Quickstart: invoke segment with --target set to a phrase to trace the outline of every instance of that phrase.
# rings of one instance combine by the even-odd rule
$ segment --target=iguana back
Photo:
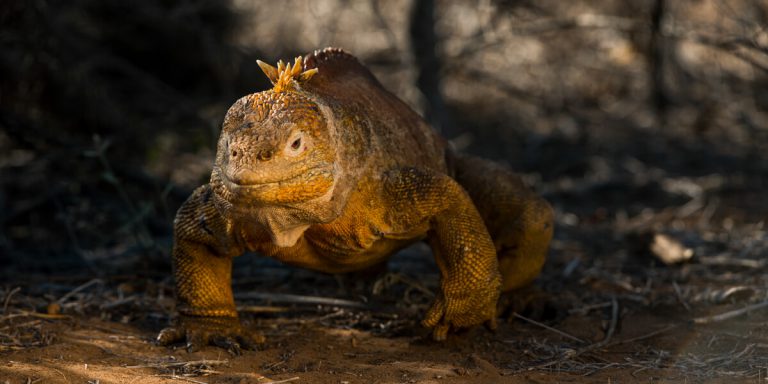
[[[301,85],[301,89],[315,96],[318,101],[326,105],[330,114],[334,117],[340,148],[347,150],[344,158],[352,162],[366,158],[368,166],[381,170],[410,166],[422,167],[443,173],[447,172],[445,160],[446,141],[435,132],[424,120],[402,101],[385,89],[377,79],[353,56],[340,49],[330,48],[307,55],[304,60],[306,70],[317,69],[318,73]]]

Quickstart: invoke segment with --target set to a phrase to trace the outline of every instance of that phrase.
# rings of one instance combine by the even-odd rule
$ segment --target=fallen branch
[[[281,313],[290,311],[290,307],[272,306],[243,305],[245,306],[238,306],[236,310],[240,313]]]
[[[289,382],[298,380],[301,378],[297,377],[293,377],[291,378],[290,378],[282,380],[272,381],[261,383],[262,384],[277,384]]]
[[[257,292],[247,292],[235,295],[237,299],[249,299],[264,300],[272,302],[292,303],[303,304],[324,305],[344,307],[359,308],[364,309],[369,307],[366,304],[359,302],[348,300],[334,298],[288,294]]]
[[[67,319],[71,318],[71,315],[51,314],[41,313],[22,310],[19,310],[18,313],[15,313],[4,316],[5,319],[10,319],[20,317],[31,317],[50,320]]]
[[[154,375],[154,377],[162,377],[171,379],[175,380],[179,380],[186,381],[198,384],[209,384],[206,382],[200,381],[189,378],[184,377],[173,374],[174,375]]]
[[[155,363],[138,365],[129,366],[125,366],[125,368],[135,369],[148,368],[180,368],[201,365],[213,366],[220,365],[228,364],[230,362],[227,360],[200,360],[196,361],[170,362]]]
[[[741,267],[755,269],[763,268],[766,264],[764,260],[759,260],[744,258],[729,257],[728,255],[717,255],[719,256],[703,257],[699,257],[698,260],[702,265],[716,266]]]
[[[658,330],[651,332],[647,334],[636,337],[623,340],[618,340],[614,342],[607,345],[608,346],[613,346],[631,343],[651,338],[674,329],[680,325],[678,324],[673,324]]]
[[[98,279],[93,279],[75,288],[66,294],[55,302],[59,304],[62,304],[68,299],[76,294],[93,285],[99,284],[103,284],[103,280],[96,278]]]
[[[748,313],[748,312],[768,307],[768,300],[762,302],[742,308],[723,313],[718,315],[701,317],[693,319],[693,324],[709,324],[728,320]]]
[[[3,314],[7,314],[7,309],[9,305],[11,299],[14,294],[18,293],[21,289],[21,287],[16,287],[10,291],[6,296],[4,301],[3,310]]]

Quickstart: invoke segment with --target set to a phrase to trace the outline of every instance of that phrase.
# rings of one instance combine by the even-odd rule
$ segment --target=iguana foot
[[[424,326],[432,328],[432,338],[437,341],[442,341],[446,339],[449,331],[481,324],[485,324],[488,329],[495,330],[497,325],[496,308],[499,292],[500,281],[497,276],[482,287],[475,286],[469,289],[465,286],[463,290],[450,290],[451,294],[443,292],[438,295],[422,322]]]
[[[165,328],[157,335],[157,342],[161,345],[167,345],[186,340],[186,349],[190,352],[194,352],[207,345],[214,345],[226,349],[231,355],[241,355],[242,349],[255,350],[258,344],[264,343],[264,338],[260,333],[253,334],[244,330],[238,319],[234,317],[204,317],[182,316],[176,326]]]

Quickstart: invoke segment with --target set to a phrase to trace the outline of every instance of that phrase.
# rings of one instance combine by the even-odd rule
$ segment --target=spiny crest
[[[305,67],[317,68],[324,63],[329,63],[335,61],[345,61],[358,63],[357,58],[352,55],[341,48],[333,47],[328,47],[321,50],[316,50],[307,56],[304,62]]]
[[[302,57],[298,56],[295,60],[293,65],[287,64],[280,59],[277,68],[257,59],[257,63],[273,85],[273,91],[277,93],[293,88],[294,80],[299,83],[306,82],[319,71],[315,68],[306,70]]]

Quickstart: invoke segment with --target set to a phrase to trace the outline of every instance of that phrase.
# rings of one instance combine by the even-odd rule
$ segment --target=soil
[[[4,314],[0,319],[1,355],[0,383],[151,383],[180,382],[205,383],[403,383],[698,382],[724,383],[736,380],[759,382],[768,376],[768,311],[759,309],[728,319],[710,317],[761,303],[764,276],[751,266],[722,267],[730,273],[711,274],[712,268],[696,260],[680,266],[663,266],[650,257],[621,266],[631,273],[611,272],[612,266],[588,267],[557,259],[564,241],[555,242],[554,257],[534,287],[502,298],[502,302],[522,310],[523,316],[506,311],[495,333],[481,327],[455,334],[445,343],[432,342],[418,321],[439,281],[425,245],[414,246],[392,259],[388,271],[366,276],[328,276],[286,266],[250,255],[237,259],[234,285],[242,315],[249,329],[265,334],[267,341],[259,350],[233,355],[213,345],[190,354],[180,345],[169,347],[157,346],[152,340],[173,314],[172,280],[116,276],[92,280],[32,278],[5,291]],[[740,289],[730,290],[706,288],[715,279],[720,287],[737,285],[733,278],[741,279]]]

